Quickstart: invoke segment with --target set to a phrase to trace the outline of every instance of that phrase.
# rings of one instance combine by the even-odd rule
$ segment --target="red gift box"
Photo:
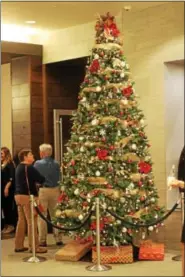
[[[150,241],[146,241],[142,243],[141,244],[139,252],[139,260],[149,260],[160,261],[164,260],[164,244],[160,243],[154,243]]]
[[[101,254],[101,263],[104,264],[108,263],[109,264],[122,263],[124,264],[133,263],[133,249],[131,245],[124,245],[126,246],[121,246],[117,247],[113,246],[103,246],[100,248]],[[97,261],[97,254],[96,249],[94,246],[92,249],[92,260],[95,264]]]

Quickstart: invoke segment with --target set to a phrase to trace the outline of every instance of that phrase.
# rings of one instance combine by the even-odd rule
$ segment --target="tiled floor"
[[[86,266],[91,263],[85,262],[59,262],[55,261],[54,256],[58,249],[54,244],[53,237],[49,234],[49,242],[48,253],[41,255],[47,258],[45,262],[34,264],[27,263],[22,260],[24,257],[28,257],[31,255],[28,253],[14,253],[14,239],[2,240],[2,248],[1,271],[1,276],[181,276],[181,262],[172,261],[172,257],[177,254],[177,252],[171,253],[166,253],[165,261],[157,262],[137,262],[130,264],[112,265],[112,270],[105,272],[97,273],[90,272],[86,270]]]

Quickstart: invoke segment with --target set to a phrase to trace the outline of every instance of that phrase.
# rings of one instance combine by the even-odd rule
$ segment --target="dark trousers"
[[[17,217],[18,217],[17,213],[17,209],[14,198],[14,194],[11,192],[8,197],[5,197],[3,192],[1,195],[1,211],[4,217],[3,217],[2,221],[3,225],[14,225],[12,226],[16,227],[17,221]]]

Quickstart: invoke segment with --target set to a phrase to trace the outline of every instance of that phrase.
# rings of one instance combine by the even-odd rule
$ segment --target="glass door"
[[[70,138],[71,132],[72,123],[71,118],[73,111],[74,110],[54,110],[54,154],[55,159],[60,163],[61,166],[63,160],[63,156],[66,150],[66,144]]]

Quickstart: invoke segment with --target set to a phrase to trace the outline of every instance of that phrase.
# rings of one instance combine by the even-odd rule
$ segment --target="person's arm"
[[[35,167],[31,166],[29,167],[30,171],[30,175],[31,175],[33,180],[34,180],[35,183],[43,184],[45,181],[45,177],[40,174],[39,172]]]
[[[9,190],[12,185],[13,180],[14,182],[15,176],[15,168],[13,163],[11,161],[8,165],[7,163],[8,174],[9,176],[9,180],[6,185],[4,189],[4,193],[5,197],[8,197],[9,193]]]
[[[171,187],[178,188],[176,187],[183,189],[185,188],[185,184],[184,181],[178,180],[173,180],[171,184],[170,185]]]
[[[56,161],[56,171],[58,183],[60,180],[60,166]]]

